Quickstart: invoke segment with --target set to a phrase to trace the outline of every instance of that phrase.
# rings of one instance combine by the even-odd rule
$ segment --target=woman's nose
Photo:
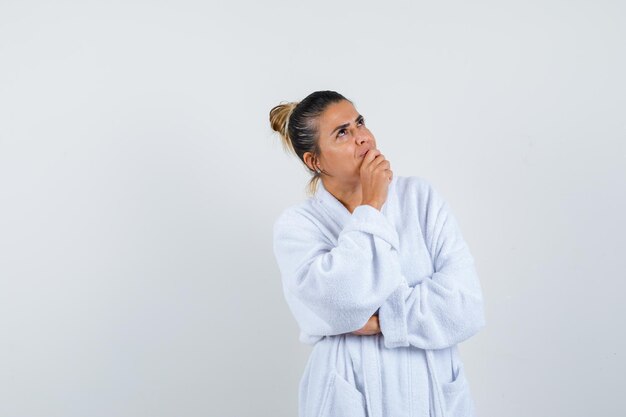
[[[365,134],[356,134],[355,136],[357,144],[362,144],[365,142],[370,140],[370,138]]]

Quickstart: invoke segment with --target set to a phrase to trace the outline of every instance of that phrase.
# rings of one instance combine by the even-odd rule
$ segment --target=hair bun
[[[284,135],[284,136],[288,136],[288,121],[289,117],[293,111],[297,104],[296,102],[290,102],[288,103],[280,104],[271,109],[270,114],[270,121],[272,129],[277,132]]]
[[[286,103],[280,104],[271,109],[269,118],[272,129],[280,134],[282,141],[284,147],[295,153],[288,132],[288,122],[291,115],[298,103],[296,102],[290,102]]]

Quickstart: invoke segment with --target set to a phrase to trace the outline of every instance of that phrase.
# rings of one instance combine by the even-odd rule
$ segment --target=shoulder
[[[303,202],[291,205],[285,208],[274,221],[272,235],[274,250],[277,255],[284,254],[291,256],[297,251],[300,250],[307,252],[320,247],[326,248],[330,246],[333,239],[329,239],[326,225],[323,220],[319,216],[319,207],[316,211],[315,200],[308,199]]]
[[[401,198],[415,198],[419,202],[428,202],[436,193],[433,183],[428,179],[422,176],[415,176],[398,176],[396,183],[396,191]]]
[[[319,221],[313,206],[315,204],[313,198],[309,198],[304,201],[288,206],[280,212],[274,221],[273,228],[275,234],[283,230],[300,229],[310,227],[316,227],[316,225]]]
[[[402,202],[403,209],[415,213],[422,227],[428,235],[430,230],[438,224],[446,221],[450,214],[448,205],[442,196],[437,190],[437,188],[433,181],[422,176],[399,177],[396,189],[399,198]]]

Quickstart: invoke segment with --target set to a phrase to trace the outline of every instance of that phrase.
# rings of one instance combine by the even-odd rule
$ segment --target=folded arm
[[[384,337],[384,343],[387,348],[412,345],[424,349],[441,349],[460,343],[475,334],[485,326],[485,319],[482,293],[473,258],[466,243],[463,238],[457,222],[448,205],[429,183],[428,198],[424,208],[428,212],[424,224],[426,242],[433,262],[434,273],[415,286],[409,286],[404,279],[382,305],[379,312],[380,327]],[[399,262],[397,257],[392,262]]]
[[[398,287],[403,279],[397,257],[398,233],[381,211],[369,205],[362,205],[355,208],[335,242],[325,235],[310,213],[296,210],[289,210],[283,213],[274,224],[274,252],[281,274],[284,293],[288,304],[301,329],[309,335],[327,336],[352,332],[361,329]]]

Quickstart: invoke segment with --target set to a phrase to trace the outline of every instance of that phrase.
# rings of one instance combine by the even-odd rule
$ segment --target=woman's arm
[[[284,211],[274,224],[274,252],[280,270],[285,298],[302,331],[313,336],[336,335],[356,331],[364,327],[373,314],[398,287],[403,279],[397,257],[399,238],[396,229],[380,211],[369,205],[360,205],[354,209],[334,245],[321,231],[322,227],[311,214],[301,209]]]
[[[462,235],[458,224],[448,205],[429,183],[426,203],[424,208],[427,212],[426,221],[424,225],[426,242],[428,247],[435,272],[417,285],[410,287],[404,279],[401,283],[380,308],[379,315],[380,325],[386,347],[395,347],[412,345],[424,349],[441,349],[460,343],[478,332],[486,325],[482,292],[472,256]]]

